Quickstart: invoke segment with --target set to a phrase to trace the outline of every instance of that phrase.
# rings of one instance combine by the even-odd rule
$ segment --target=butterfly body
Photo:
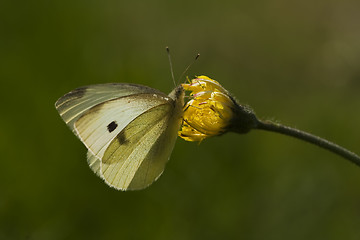
[[[162,173],[174,146],[178,131],[181,124],[184,92],[181,86],[176,87],[169,95],[148,87],[135,84],[115,83],[88,86],[76,89],[60,98],[55,105],[60,115],[69,127],[88,149],[88,163],[91,169],[110,186],[122,190],[133,190],[145,188],[157,179]]]

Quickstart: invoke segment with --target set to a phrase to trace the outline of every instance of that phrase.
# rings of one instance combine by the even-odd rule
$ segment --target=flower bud
[[[249,108],[239,105],[230,95],[227,90],[222,87],[218,82],[206,76],[199,76],[191,80],[189,84],[181,84],[186,91],[191,91],[190,96],[192,99],[187,102],[184,107],[183,124],[179,132],[179,136],[188,141],[201,141],[206,138],[223,134],[228,131],[234,131],[239,133],[243,133],[247,132],[256,125],[257,121],[254,113]]]

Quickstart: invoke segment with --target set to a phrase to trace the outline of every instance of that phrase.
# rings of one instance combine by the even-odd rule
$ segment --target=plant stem
[[[328,150],[343,157],[344,158],[349,160],[360,167],[360,157],[354,153],[338,145],[327,140],[311,134],[294,128],[289,127],[276,123],[269,121],[258,120],[258,123],[256,129],[260,129],[268,131],[275,132],[294,137],[316,145],[320,147]]]

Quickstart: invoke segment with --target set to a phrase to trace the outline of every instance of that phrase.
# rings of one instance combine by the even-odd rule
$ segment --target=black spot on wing
[[[117,128],[118,124],[114,121],[112,121],[107,127],[108,131],[111,133],[112,132]]]
[[[126,138],[125,133],[126,132],[122,131],[116,136],[118,137],[116,137],[120,145],[126,144],[128,141]]]

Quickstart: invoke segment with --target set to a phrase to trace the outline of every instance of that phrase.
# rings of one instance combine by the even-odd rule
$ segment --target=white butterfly
[[[110,186],[122,190],[134,190],[146,188],[161,175],[173,149],[182,118],[184,101],[184,91],[181,85],[177,87],[168,95],[152,88],[135,84],[116,83],[112,84],[104,84],[82,87],[74,90],[60,98],[54,105],[64,121],[86,146],[88,150],[87,158],[90,168]]]

